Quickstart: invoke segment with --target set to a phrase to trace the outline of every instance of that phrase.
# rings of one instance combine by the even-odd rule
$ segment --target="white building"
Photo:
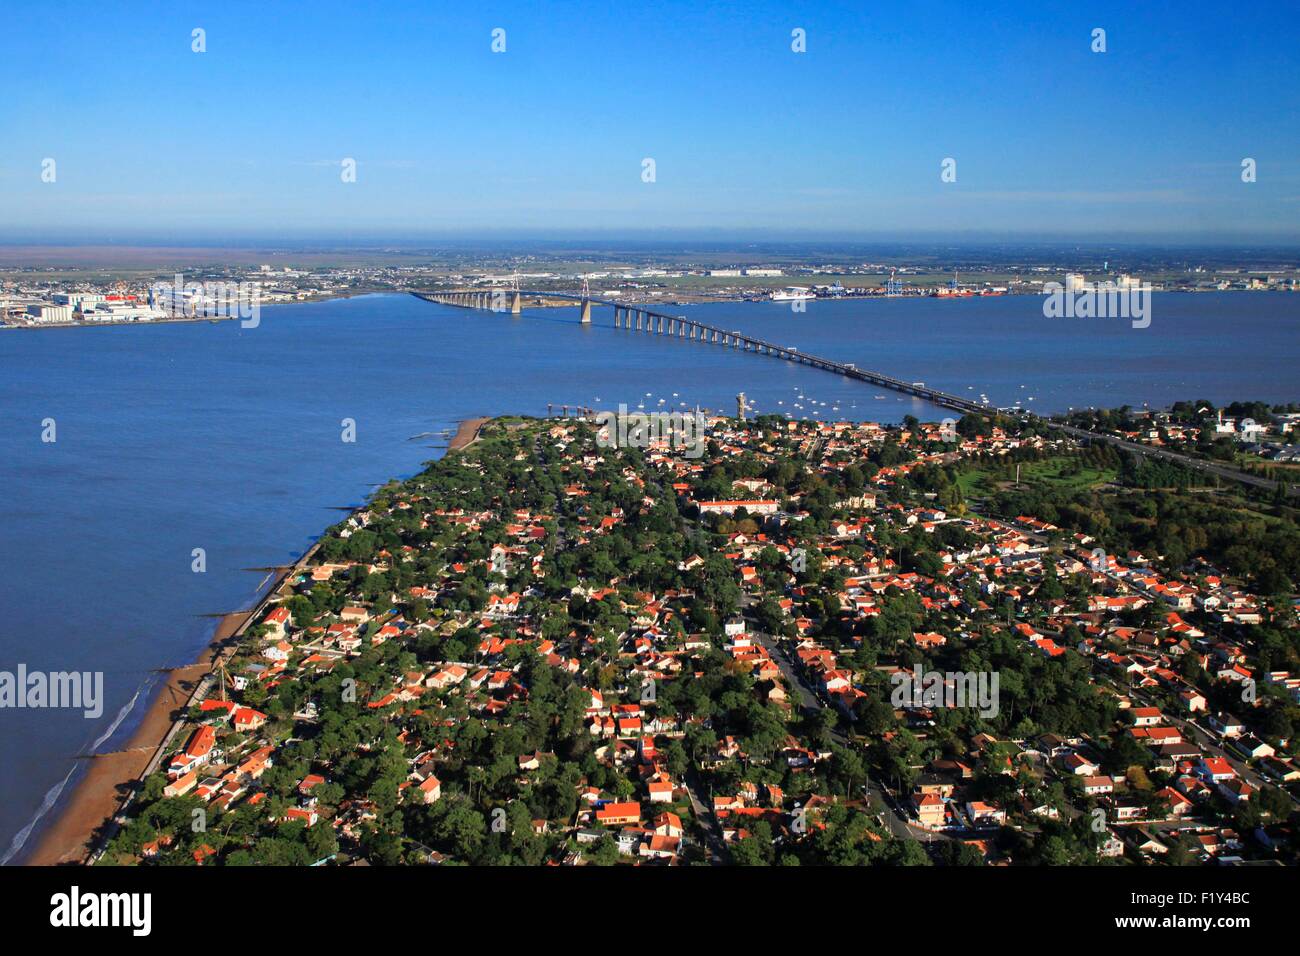
[[[49,305],[39,304],[27,306],[27,314],[32,317],[38,322],[70,322],[72,318],[72,307],[68,305]]]

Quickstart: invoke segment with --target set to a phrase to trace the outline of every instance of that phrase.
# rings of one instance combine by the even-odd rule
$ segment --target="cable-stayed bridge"
[[[593,296],[586,292],[510,289],[413,292],[416,297],[439,304],[520,315],[526,300],[538,304],[552,301],[575,305],[579,310],[579,323],[591,324],[596,309],[612,309],[613,327],[634,334],[652,334],[749,351],[803,364],[922,399],[938,406],[964,413],[989,414],[997,410],[959,396],[928,387],[919,382],[908,382],[886,375],[763,340],[735,330],[724,329],[687,317],[665,313],[644,307]]]

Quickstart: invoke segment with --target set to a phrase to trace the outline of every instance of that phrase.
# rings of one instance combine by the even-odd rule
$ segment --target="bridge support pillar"
[[[591,300],[583,298],[581,302],[580,309],[580,324],[591,324]]]
[[[512,315],[517,315],[521,314],[522,308],[522,299],[521,295],[517,290],[512,294],[510,311]]]

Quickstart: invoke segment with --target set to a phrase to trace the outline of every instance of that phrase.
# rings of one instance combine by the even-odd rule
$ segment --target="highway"
[[[632,334],[657,334],[688,338],[769,355],[784,360],[797,362],[887,389],[917,397],[941,407],[965,414],[992,415],[1002,410],[914,382],[910,383],[890,376],[759,339],[735,330],[726,330],[688,318],[583,294],[540,290],[507,290],[500,293],[514,296],[575,302],[586,311],[593,305],[614,308],[618,323],[620,311],[628,315],[627,331]],[[1050,421],[1052,426],[1075,438],[1104,441],[1137,455],[1161,458],[1207,474],[1272,491],[1278,487],[1278,482],[1210,461]],[[477,290],[473,292],[412,292],[416,297],[440,304],[458,304],[473,308],[487,308],[495,299],[492,293]],[[1026,423],[1036,418],[1024,412],[1011,411]],[[1286,485],[1286,494],[1300,493],[1300,485]],[[631,315],[638,316],[637,328],[631,328]],[[647,319],[644,330],[641,326],[641,316]],[[460,300],[454,303],[447,303],[447,297]]]
[[[1157,447],[1130,441],[1102,433],[1097,433],[1071,426],[1050,422],[1052,426],[1073,437],[1084,440],[1105,442],[1139,456],[1168,460],[1189,468],[1225,479],[1272,491],[1277,490],[1278,482],[1245,472],[1222,464]],[[1287,494],[1296,494],[1300,487],[1289,483],[1286,487]]]

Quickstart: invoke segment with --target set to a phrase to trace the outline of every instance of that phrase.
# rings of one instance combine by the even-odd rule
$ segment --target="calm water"
[[[608,310],[597,311],[595,327],[578,326],[574,309],[532,312],[520,318],[437,306],[403,296],[372,296],[345,301],[265,308],[256,330],[232,323],[0,332],[0,669],[104,671],[106,703],[98,720],[58,710],[0,710],[0,857],[17,849],[76,778],[78,754],[115,748],[131,733],[160,667],[193,661],[211,636],[214,614],[248,606],[266,580],[245,568],[283,564],[300,554],[321,530],[390,476],[411,474],[441,452],[429,436],[468,416],[509,412],[546,414],[547,403],[670,408],[681,402],[730,411],[742,389],[759,410],[896,422],[907,413],[936,420],[946,412],[815,370],[717,347],[614,330]],[[1044,320],[1036,298],[809,303],[804,314],[777,303],[679,307],[671,311],[961,394],[1048,412],[1086,405],[1162,405],[1180,398],[1300,400],[1294,368],[1300,353],[1300,295],[1157,295],[1150,329],[1136,331],[1120,320]],[[206,549],[207,573],[191,571],[193,549]],[[356,421],[356,443],[340,440],[345,417]],[[57,442],[40,441],[45,418],[57,423]]]

